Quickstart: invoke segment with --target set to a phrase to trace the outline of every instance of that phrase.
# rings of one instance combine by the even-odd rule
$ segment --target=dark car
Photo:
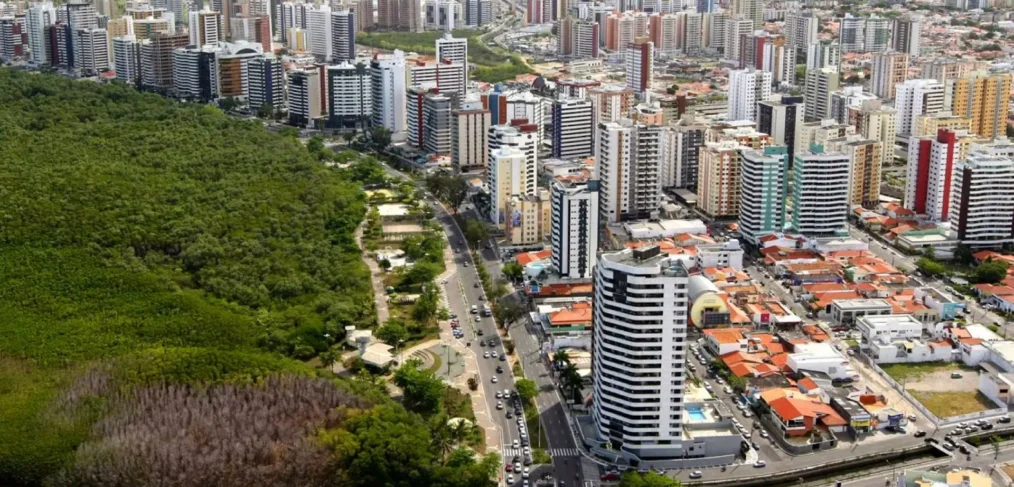
[[[959,449],[960,452],[967,455],[971,453],[970,449],[966,446],[965,445],[961,445]]]
[[[914,433],[914,436],[918,438],[926,436],[927,433],[924,431],[918,431]]]
[[[480,340],[479,345],[480,347],[484,347],[486,346],[486,342],[484,340]]]
[[[758,443],[754,442],[752,444],[752,448],[755,450],[759,450],[760,446]]]
[[[477,282],[473,284],[473,288],[479,288],[480,286],[478,282]]]
[[[615,472],[606,472],[599,477],[603,481],[616,481],[620,480],[621,477],[619,473]]]
[[[504,354],[500,354],[499,360],[502,361],[506,361],[506,355]]]
[[[990,430],[994,428],[994,425],[992,424],[986,424],[981,427],[982,430],[987,431],[985,430]]]
[[[997,422],[1001,424],[1011,423],[1011,418],[1008,416],[1003,416],[1005,417],[1001,417]]]
[[[529,466],[532,464],[532,460],[530,457],[526,456],[523,463],[525,466]]]
[[[503,373],[504,370],[502,366],[497,366],[496,368],[496,372],[499,373]]]
[[[482,329],[478,329],[477,331],[477,335],[479,336],[483,336],[484,335],[484,331]]]

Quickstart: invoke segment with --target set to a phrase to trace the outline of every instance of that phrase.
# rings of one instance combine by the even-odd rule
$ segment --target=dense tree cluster
[[[77,81],[0,69],[0,316],[0,484],[15,485],[489,485],[487,457],[479,461],[460,453],[434,454],[429,423],[392,402],[371,382],[314,379],[314,369],[299,360],[314,357],[341,340],[346,325],[369,327],[376,321],[369,277],[353,235],[366,210],[363,188],[383,181],[383,169],[373,160],[358,158],[343,170],[319,163],[333,156],[317,142],[308,148],[289,135],[268,133],[259,122],[233,120],[211,106],[181,105],[122,86]],[[367,455],[371,443],[401,446],[403,430],[419,437],[420,449],[406,443],[401,457]],[[370,473],[361,466],[390,461],[384,472]]]

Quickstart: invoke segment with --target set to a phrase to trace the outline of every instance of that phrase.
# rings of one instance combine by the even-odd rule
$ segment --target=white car
[[[502,401],[497,401],[496,405],[496,409],[498,410],[502,410],[503,409],[503,405]]]
[[[523,449],[523,453],[527,456],[531,455],[531,449],[529,446],[525,446]]]
[[[508,484],[512,484],[514,482],[514,478],[512,474],[508,474],[507,476],[507,480]]]
[[[766,466],[766,462],[762,460],[759,460],[752,465],[756,468],[762,468]]]
[[[489,358],[489,353],[488,351],[484,351],[483,356],[483,358]]]
[[[748,418],[753,416],[751,412],[749,411],[744,411],[743,414],[743,416]]]
[[[528,478],[530,473],[529,469],[528,467],[524,467],[522,474],[522,478]]]
[[[491,382],[495,384],[496,383],[498,383],[498,378],[495,376],[494,375],[491,379]]]
[[[765,431],[761,431],[760,436],[763,438],[769,438],[769,434]]]
[[[512,445],[514,448],[518,448],[520,445],[520,444],[519,440],[515,439],[514,439],[512,443]]]
[[[727,386],[723,388],[723,391],[727,394],[732,394],[733,392],[733,390],[729,387]]]
[[[502,397],[502,393],[498,391],[497,391],[495,395],[495,396],[497,399],[501,399]]]

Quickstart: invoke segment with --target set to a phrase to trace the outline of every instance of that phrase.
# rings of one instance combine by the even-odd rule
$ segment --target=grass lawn
[[[427,350],[428,351],[424,352],[431,356],[433,362],[431,366],[427,368],[427,371],[437,373],[443,365],[442,358],[437,354]]]
[[[525,412],[527,429],[533,451],[540,448],[544,449],[550,447],[545,434],[544,428],[540,428],[540,417],[536,405],[526,405]],[[533,453],[533,461],[536,461],[535,455]]]
[[[987,398],[977,391],[959,392],[929,392],[910,390],[908,392],[930,411],[939,418],[944,418],[972,413],[990,409],[995,407]]]
[[[928,362],[924,363],[905,363],[887,364],[881,365],[881,369],[883,370],[897,382],[901,382],[911,380],[916,380],[923,375],[941,371],[960,371],[964,370],[960,365],[950,362]]]

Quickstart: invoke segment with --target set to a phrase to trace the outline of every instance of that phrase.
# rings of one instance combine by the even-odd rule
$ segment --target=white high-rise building
[[[77,31],[75,35],[76,43],[75,49],[77,57],[75,61],[75,67],[81,70],[84,74],[93,75],[110,70],[110,59],[108,34],[105,28],[96,28]]]
[[[333,51],[331,7],[327,5],[319,5],[315,7],[308,9],[306,13],[307,23],[306,29],[310,51],[313,55],[326,62],[331,62],[333,59]]]
[[[315,70],[290,70],[288,74],[288,113],[289,123],[296,126],[305,127],[312,127],[313,121],[323,116],[323,108],[319,86],[319,72]]]
[[[851,164],[849,156],[841,153],[814,153],[810,151],[796,152],[791,178],[792,190],[790,195],[791,207],[790,225],[793,230],[809,237],[834,236],[846,232],[849,207]]]
[[[923,79],[914,79],[897,85],[896,92],[895,106],[897,113],[897,120],[896,129],[898,135],[907,135],[916,133],[916,121],[918,116],[936,113],[944,109],[944,85],[937,80]]]
[[[610,449],[643,459],[657,457],[678,458],[684,455],[684,390],[690,379],[686,372],[689,273],[681,258],[663,253],[655,246],[600,254],[595,269],[592,351],[593,398],[592,416],[599,441],[610,443]]]
[[[592,277],[593,266],[598,246],[599,208],[598,181],[578,182],[567,180],[555,180],[552,185],[551,204],[552,208],[551,253],[552,263],[561,277],[573,279],[584,279]]]
[[[453,37],[449,31],[439,39],[435,43],[437,63],[442,64],[448,63],[454,65],[459,65],[463,67],[463,78],[457,90],[460,96],[464,96],[467,92],[468,80],[468,58],[467,39]]]
[[[332,56],[335,61],[350,60],[354,59],[356,54],[355,44],[356,40],[355,38],[358,27],[355,12],[351,10],[338,10],[331,12],[331,24]]]
[[[795,78],[796,60],[796,49],[787,44],[781,44],[774,42],[766,42],[762,48],[763,55],[762,70],[772,74],[772,85],[778,86],[785,85],[790,85],[795,86],[797,82]]]
[[[898,19],[894,21],[894,28],[892,34],[892,49],[909,55],[915,57],[920,55],[920,29],[921,25],[919,18],[911,18],[907,19]]]
[[[54,64],[54,60],[51,57],[51,40],[47,29],[56,22],[57,12],[52,3],[47,3],[34,4],[27,10],[25,27],[28,35],[28,42],[30,54],[29,61],[31,65],[37,67]]]
[[[534,94],[529,91],[512,94],[507,96],[506,104],[507,112],[506,122],[510,123],[516,120],[526,120],[537,127],[538,131],[539,145],[545,140],[545,127],[547,119],[550,115],[546,113],[551,106],[550,101],[543,97]]]
[[[340,128],[365,127],[367,119],[371,117],[374,104],[372,99],[371,78],[370,71],[366,66],[367,61],[362,60],[355,63],[348,61],[327,68],[328,78],[329,109],[328,120],[329,127]]]
[[[490,148],[489,165],[489,184],[491,205],[490,216],[491,222],[502,228],[506,223],[506,219],[511,216],[505,214],[511,196],[526,194],[527,176],[527,159],[524,152],[518,148],[505,145],[497,148]]]
[[[728,101],[727,116],[728,120],[748,120],[757,121],[757,103],[771,99],[772,73],[749,68],[748,69],[729,71],[729,78]]]
[[[173,91],[176,97],[187,99],[195,99],[210,101],[218,97],[218,65],[215,61],[214,49],[210,46],[206,49],[192,46],[185,48],[175,49],[172,54],[172,73]]]
[[[759,245],[759,238],[769,234],[782,232],[785,221],[785,200],[788,188],[788,155],[785,150],[777,151],[775,146],[761,151],[750,149],[741,151],[740,161],[741,165],[741,198],[739,218],[739,229],[745,239],[755,245]]]
[[[192,11],[189,15],[190,22],[189,23],[190,45],[199,47],[210,44],[216,44],[220,41],[224,41],[224,31],[222,25],[222,16],[217,12],[209,10],[203,10],[199,11]]]
[[[957,164],[953,173],[950,210],[950,226],[962,243],[973,248],[997,248],[1014,243],[1012,220],[1014,213],[1014,160],[1008,157],[973,152],[967,159]]]
[[[370,63],[373,108],[372,113],[374,125],[381,125],[389,129],[395,138],[404,137],[406,128],[406,89],[405,62],[404,53],[396,49],[392,55],[377,55]]]
[[[284,75],[282,61],[270,54],[263,57],[250,59],[246,64],[248,72],[248,105],[254,113],[266,104],[271,106],[273,110],[278,110],[285,106],[284,93]],[[364,91],[369,94],[368,86]]]
[[[891,32],[892,20],[885,18],[878,17],[875,13],[866,19],[864,47],[866,52],[882,52],[888,49],[891,45]]]
[[[750,19],[730,18],[725,22],[724,31],[724,49],[722,59],[736,62],[738,64],[742,54],[742,45],[743,41],[748,34],[754,31],[753,23]]]
[[[672,152],[665,146],[674,139],[667,136],[668,128],[634,123],[628,119],[622,119],[616,122],[600,123],[598,127],[598,142],[596,154],[596,166],[597,178],[600,182],[600,210],[603,222],[612,223],[624,220],[646,218],[658,210],[661,200],[663,175],[666,156]]]
[[[539,140],[537,129],[531,124],[517,126],[505,125],[495,125],[490,128],[488,137],[489,159],[488,180],[490,181],[491,203],[490,221],[498,225],[504,225],[506,221],[503,211],[513,195],[537,196],[538,187],[538,156]],[[506,167],[501,167],[496,159],[498,153],[503,154],[502,148],[509,148],[518,151],[522,157],[520,162],[510,159],[511,168],[509,173],[504,173]],[[495,188],[492,182],[494,178],[498,181],[499,189]],[[515,162],[522,165],[515,169]],[[509,174],[509,178],[503,174]]]
[[[689,56],[699,56],[704,46],[703,38],[704,28],[704,18],[701,13],[693,12],[686,12],[683,46],[683,51]]]
[[[819,36],[820,19],[811,12],[802,12],[787,16],[785,22],[785,33],[787,42],[790,47],[796,50],[804,50],[809,46],[818,42]]]
[[[807,46],[807,71],[829,68],[838,71],[840,70],[841,50],[840,44],[833,42],[818,42]]]
[[[865,34],[866,22],[864,18],[860,17],[855,17],[848,13],[846,13],[844,18],[840,22],[839,38],[842,51],[846,53],[853,52],[861,52],[865,50]]]
[[[839,74],[837,70],[828,68],[816,70],[806,72],[804,95],[805,99],[805,120],[810,121],[818,121],[827,118],[831,115],[831,107],[830,102],[831,94],[838,89],[839,81]]]
[[[750,20],[752,24],[751,30],[763,28],[764,20],[764,6],[762,0],[732,0],[731,16]]]
[[[582,158],[594,155],[595,150],[594,143],[595,127],[596,123],[595,108],[591,100],[587,99],[567,99],[554,101],[553,105],[552,118],[553,135],[552,140],[552,156],[556,158],[569,159]]]
[[[112,39],[115,72],[116,78],[126,83],[133,84],[139,84],[141,76],[140,55],[140,45],[137,41],[134,35],[117,36]]]
[[[625,54],[626,80],[627,87],[631,88],[640,95],[651,89],[651,84],[654,67],[654,43],[640,39],[626,45]]]
[[[870,17],[855,17],[847,13],[840,23],[840,40],[842,52],[846,53],[853,52],[881,52],[887,49],[891,44],[891,19],[882,18],[873,13]]]

